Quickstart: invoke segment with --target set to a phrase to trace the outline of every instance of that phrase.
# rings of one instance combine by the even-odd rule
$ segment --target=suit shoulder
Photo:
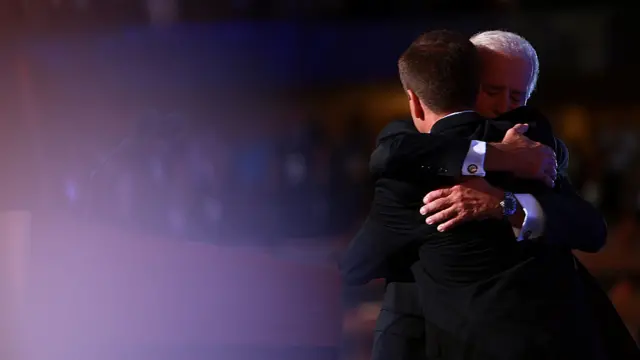
[[[405,134],[415,133],[416,131],[415,127],[412,120],[397,120],[389,123],[385,126],[379,134],[376,139],[376,144],[379,144],[386,139],[400,135]]]

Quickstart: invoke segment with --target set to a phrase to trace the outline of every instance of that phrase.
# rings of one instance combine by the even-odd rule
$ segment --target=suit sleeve
[[[348,285],[363,285],[374,279],[388,277],[388,260],[390,256],[411,244],[415,244],[420,237],[417,231],[417,227],[414,222],[418,213],[415,209],[402,205],[391,191],[376,187],[371,211],[361,229],[350,243],[340,262],[340,271],[344,282]]]
[[[471,147],[471,140],[453,136],[430,134],[412,133],[410,134],[399,134],[387,137],[380,140],[370,159],[370,170],[374,176],[386,176],[397,179],[404,180],[422,179],[434,176],[458,178],[462,175],[463,164]]]
[[[388,270],[386,267],[386,253],[393,249],[384,249],[383,243],[386,241],[392,242],[385,228],[368,217],[365,222],[350,243],[340,263],[340,271],[344,282],[348,285],[363,285],[374,279],[386,277]]]
[[[545,214],[545,241],[555,244],[587,252],[597,252],[605,245],[607,234],[607,226],[603,217],[595,207],[580,196],[572,186],[567,175],[568,161],[568,151],[564,143],[556,139],[556,152],[558,156],[559,168],[559,173],[554,191],[542,190],[532,194],[540,204]]]

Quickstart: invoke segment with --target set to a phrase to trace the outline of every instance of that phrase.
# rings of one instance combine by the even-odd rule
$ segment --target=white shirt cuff
[[[521,230],[516,235],[518,241],[535,239],[543,235],[545,224],[545,216],[542,207],[532,195],[528,194],[514,194],[523,209],[525,216],[524,222]]]
[[[472,140],[466,157],[463,163],[462,172],[462,176],[473,176],[484,177],[486,174],[484,166],[486,153],[486,142],[476,140]]]

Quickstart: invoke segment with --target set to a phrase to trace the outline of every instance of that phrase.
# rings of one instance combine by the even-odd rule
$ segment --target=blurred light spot
[[[78,198],[78,190],[76,182],[71,180],[68,180],[65,185],[65,194],[67,198],[70,202],[76,202]]]
[[[287,178],[291,184],[300,184],[306,177],[307,170],[307,166],[305,157],[301,154],[291,154],[286,157],[285,164],[285,171]]]

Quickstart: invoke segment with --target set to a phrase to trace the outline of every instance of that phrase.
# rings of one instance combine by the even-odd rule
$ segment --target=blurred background
[[[640,107],[636,100],[639,28],[635,14],[611,2],[558,0],[551,7],[527,0],[444,1],[256,0],[8,0],[0,3],[0,110],[1,209],[28,209],[34,214],[30,279],[31,348],[38,348],[50,358],[159,359],[367,359],[383,286],[380,282],[357,288],[342,288],[336,271],[337,257],[365,217],[371,194],[367,163],[376,134],[387,122],[408,117],[406,100],[396,74],[396,59],[417,35],[429,29],[448,28],[471,34],[488,29],[504,29],[522,34],[538,50],[542,75],[531,102],[550,116],[558,135],[570,148],[572,181],[584,197],[601,209],[608,219],[610,238],[605,249],[596,255],[578,254],[599,279],[634,334],[640,329],[639,166]]]

